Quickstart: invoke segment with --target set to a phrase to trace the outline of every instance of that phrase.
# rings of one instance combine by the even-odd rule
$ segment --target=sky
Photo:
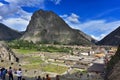
[[[12,28],[13,29],[20,31],[25,31],[27,26],[28,25],[32,15],[34,12],[40,9],[52,11],[54,12],[62,18],[69,26],[73,28],[78,29],[91,36],[97,40],[101,40],[103,38],[112,31],[116,29],[116,28],[120,26],[120,0],[0,0],[0,23],[2,23]]]

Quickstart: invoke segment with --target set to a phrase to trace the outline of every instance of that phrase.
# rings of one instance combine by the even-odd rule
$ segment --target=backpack
[[[2,73],[4,76],[7,72],[6,68],[5,71],[4,69]]]
[[[12,74],[12,70],[9,70],[8,73],[9,75]]]

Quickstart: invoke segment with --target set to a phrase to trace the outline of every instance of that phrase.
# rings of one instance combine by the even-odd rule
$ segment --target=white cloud
[[[44,6],[46,0],[23,0],[25,1],[21,0],[3,0],[5,1],[9,3],[10,4],[4,4],[0,2],[0,12],[3,12],[1,13],[0,14],[0,16],[4,17],[2,18],[7,18],[11,16],[12,17],[17,15],[18,16],[23,16],[24,14],[22,7],[35,7],[43,9],[45,8],[45,4]],[[56,4],[58,4],[62,1],[60,0],[49,0],[51,1],[55,3]]]
[[[20,31],[24,31],[26,28],[28,24],[32,14],[33,13],[29,13],[23,10],[21,10],[23,9],[18,6],[16,6],[16,7],[11,4],[9,5],[5,5],[1,7],[0,8],[0,12],[3,12],[1,13],[0,14],[0,19],[1,17],[0,22],[12,28]]]
[[[0,16],[0,21],[2,18],[2,16]]]
[[[5,1],[10,3],[11,4],[19,6],[24,6],[33,7],[37,7],[35,6],[39,7],[37,6],[42,7],[43,7],[44,1],[46,0],[23,0],[25,1],[21,0],[5,0]]]
[[[21,18],[8,18],[10,19],[6,19],[2,21],[2,23],[7,25],[7,26],[12,28],[13,29],[21,31],[25,31],[27,24],[28,26],[29,21]]]
[[[56,5],[59,4],[60,4],[61,0],[49,0],[55,3]]]
[[[46,0],[23,0],[25,1],[21,0],[4,0],[10,4],[6,4],[0,3],[0,13],[1,11],[0,16],[0,22],[3,23],[8,26],[14,29],[22,31],[26,29],[28,23],[31,17],[32,13],[29,13],[23,10],[22,7],[26,7],[24,6],[29,7],[35,7],[44,8],[44,1]]]
[[[98,36],[90,35],[90,36],[97,40],[100,40],[106,36],[108,34],[102,34]]]
[[[16,13],[21,14],[23,15],[18,16],[24,19],[29,20],[31,19],[32,13],[29,13],[25,11],[21,10],[20,10]]]
[[[0,6],[3,6],[4,4],[0,2]]]
[[[3,23],[8,26],[14,29],[19,30],[21,31],[22,29],[22,31],[26,29],[28,23],[31,17],[32,13],[27,12],[22,9],[22,7],[35,7],[43,9],[45,8],[45,4],[44,6],[46,0],[3,0],[5,1],[9,3],[10,4],[5,4],[0,2],[0,22]],[[56,4],[58,4],[62,1],[60,0],[49,0],[51,1],[55,3]]]
[[[72,23],[79,23],[79,16],[73,13],[68,17],[67,16],[67,20]]]
[[[63,18],[65,18],[69,16],[66,14],[62,15],[59,16]]]
[[[77,16],[75,20],[74,19],[75,18],[73,18],[70,16],[72,15],[68,16],[67,14],[67,17],[62,17],[65,21],[67,23],[73,28],[82,30],[84,32],[90,35],[96,39],[99,40],[106,36],[108,34],[112,31],[115,30],[119,25],[120,27],[120,21],[107,22],[106,20],[92,20],[84,22],[82,22],[78,21],[79,16],[77,15],[75,16]],[[79,22],[80,23],[76,23],[76,24],[71,21],[73,19],[74,20],[75,21]],[[70,17],[72,18],[72,19],[70,19],[69,17]]]
[[[120,7],[116,7],[116,8],[109,9],[101,13],[94,17],[92,18],[98,18],[106,15],[111,13],[112,12],[117,11],[115,10],[119,11],[120,9]]]
[[[14,17],[13,16],[19,15],[17,16],[23,16],[24,14],[23,12],[22,15],[20,11],[24,12],[22,11],[25,11],[21,8],[25,6],[30,7],[35,7],[44,8],[44,0],[23,0],[25,1],[21,0],[4,0],[10,4],[5,4],[2,6],[0,6],[0,12],[3,12],[1,13],[0,14],[0,16],[5,17],[5,18],[10,16]]]
[[[85,30],[89,32],[92,33],[102,33],[107,34],[111,32],[111,31],[115,29],[119,26],[120,26],[120,21],[107,22],[104,20],[90,20],[92,21],[85,22],[75,26],[75,27],[80,29],[80,28],[85,31]],[[87,29],[88,30],[86,30],[86,29]]]
[[[79,16],[74,13],[70,13],[72,14],[68,16],[67,14],[61,15],[59,16],[63,18],[64,18],[67,23],[72,23],[72,24],[76,23],[74,24],[79,23],[80,23],[79,18]]]
[[[0,16],[5,17],[9,17],[7,16],[13,15],[19,11],[19,7],[11,5],[3,5],[5,6],[0,6],[0,12],[3,12],[1,13],[0,14]]]

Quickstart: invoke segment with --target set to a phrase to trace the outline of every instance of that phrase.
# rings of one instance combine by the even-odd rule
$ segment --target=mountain
[[[120,26],[115,30],[113,31],[101,40],[96,44],[100,45],[104,45],[117,46],[120,44]]]
[[[11,40],[19,38],[23,35],[22,34],[12,29],[1,23],[0,24],[0,40]]]
[[[64,20],[58,16],[58,15],[51,11],[37,10],[39,11],[37,11],[32,15],[31,20],[28,25],[27,28],[27,29],[21,39],[35,42],[39,42],[52,43],[69,44],[75,44],[86,45],[90,45],[93,43],[91,42],[95,40],[81,31],[74,29],[73,29],[66,24]]]
[[[109,61],[106,68],[106,72],[104,73],[106,73],[105,78],[105,80],[120,80],[120,44],[114,56],[113,55],[110,61]]]

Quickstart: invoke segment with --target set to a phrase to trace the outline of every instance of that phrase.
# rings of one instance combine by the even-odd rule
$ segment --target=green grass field
[[[19,54],[29,54],[38,52],[40,51],[33,50],[21,49],[14,49],[12,50]]]
[[[31,54],[40,53],[40,51],[34,50],[30,49],[32,50],[22,49],[13,49],[15,53],[19,53],[17,54],[22,55],[24,54],[24,57],[22,57],[22,61],[26,64],[23,64],[21,67],[24,69],[31,70],[35,69],[40,70],[46,72],[51,72],[60,74],[65,72],[68,68],[63,66],[60,66],[52,64],[45,63],[45,60],[44,62],[40,56],[33,55],[31,56],[28,55]],[[52,47],[48,48],[47,47],[47,51],[49,49],[49,51],[54,52],[56,52],[55,49],[52,48],[54,47],[50,48]],[[47,56],[44,57],[47,58]]]
[[[33,56],[31,57],[27,57],[23,60],[26,61],[27,61],[31,64],[36,64],[34,63],[41,64],[45,62],[43,61],[42,61],[41,57],[37,57]]]
[[[41,71],[47,72],[51,72],[60,74],[65,72],[68,68],[66,67],[60,66],[49,64],[44,65],[36,63],[31,64],[23,65],[22,67],[29,70],[34,69],[43,70]]]
[[[30,62],[28,64],[22,65],[22,68],[29,70],[35,69],[44,71],[45,72],[51,72],[60,74],[65,72],[67,69],[67,67],[59,66],[51,64],[45,63],[45,61],[42,61],[41,57],[38,57],[33,56],[29,57],[25,57],[24,60],[26,62]]]
[[[47,65],[42,68],[44,69],[42,70],[50,72],[59,73],[60,74],[65,72],[68,68],[66,67],[56,65],[50,64]]]

